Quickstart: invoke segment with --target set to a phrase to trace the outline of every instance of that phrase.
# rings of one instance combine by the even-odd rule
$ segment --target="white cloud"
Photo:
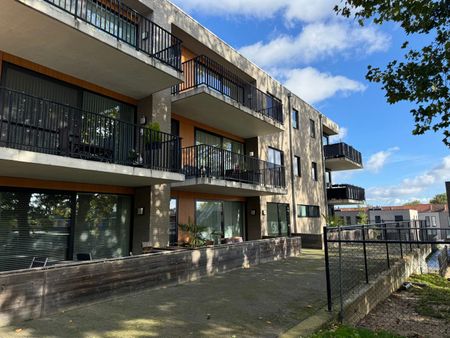
[[[222,15],[226,14],[230,15],[249,16],[262,19],[269,18],[280,12],[286,20],[291,21],[295,20],[309,22],[320,20],[330,16],[334,16],[333,6],[338,2],[335,0],[277,0],[222,0],[218,1],[214,0],[171,0],[175,3],[187,11],[191,11],[215,15]]]
[[[359,82],[343,76],[334,76],[328,73],[323,73],[312,67],[278,70],[274,71],[277,76],[280,77],[285,86],[308,103],[314,104],[329,98],[337,94],[342,94],[346,95],[352,92],[361,92],[365,90],[366,86]]]
[[[372,155],[371,155],[369,159],[365,165],[365,168],[369,171],[376,173],[380,172],[380,170],[384,167],[388,160],[393,154],[399,150],[399,148],[398,147],[394,147],[387,150],[381,151],[380,151]]]
[[[334,143],[341,142],[347,137],[348,133],[348,128],[344,127],[340,127],[339,129],[339,133],[330,137],[330,143]]]
[[[421,200],[425,199],[423,197],[415,198],[414,196],[421,194],[427,189],[435,185],[439,184],[443,185],[445,181],[450,180],[450,156],[448,156],[443,158],[441,163],[437,166],[420,175],[402,180],[399,184],[393,186],[383,187],[374,187],[367,189],[368,200],[377,200],[392,201],[396,199],[407,200],[417,199]]]
[[[317,22],[305,25],[300,33],[296,36],[281,35],[265,43],[261,41],[251,45],[240,48],[240,52],[247,57],[260,66],[265,67],[276,67],[280,65],[316,62],[322,59],[336,56],[338,54],[344,54],[351,50],[354,57],[355,53],[364,54],[371,54],[378,51],[383,51],[387,49],[390,42],[390,38],[373,26],[365,27],[361,27],[355,24],[350,25],[345,23],[339,22],[325,23]]]

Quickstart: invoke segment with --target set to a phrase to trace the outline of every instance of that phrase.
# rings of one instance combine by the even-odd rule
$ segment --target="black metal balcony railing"
[[[329,201],[336,200],[344,200],[365,201],[365,189],[351,185],[343,184],[341,185],[333,185],[327,189],[327,197]]]
[[[285,167],[277,165],[248,156],[239,154],[219,148],[203,144],[182,149],[182,154],[183,172],[187,178],[196,177],[204,177],[222,179],[260,185],[285,188],[285,180]]]
[[[251,84],[240,78],[235,74],[226,69],[221,65],[205,56],[199,56],[183,63],[182,67],[185,77],[184,83],[177,85],[172,88],[172,94],[176,94],[203,85],[215,90],[224,95],[255,111],[267,116],[280,123],[283,123],[283,113],[281,101],[274,97],[261,91]]]
[[[181,143],[178,137],[141,126],[125,122],[110,116],[83,111],[76,108],[0,87],[0,146],[43,153],[125,165],[141,167],[173,172],[181,172]]]
[[[341,158],[344,157],[348,159],[361,165],[362,165],[362,157],[361,153],[345,143],[336,143],[338,144],[325,145],[324,147],[325,159]]]
[[[130,45],[140,51],[174,68],[181,72],[181,41],[169,32],[145,17],[131,8],[123,4],[121,0],[43,0],[71,14],[77,19],[84,21],[109,34],[121,41]]]

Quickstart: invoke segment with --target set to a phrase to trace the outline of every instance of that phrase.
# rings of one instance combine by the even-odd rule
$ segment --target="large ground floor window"
[[[267,233],[268,231],[268,236],[278,237],[279,236],[285,236],[289,235],[290,212],[288,204],[271,203],[267,203],[267,212],[268,228]]]
[[[218,241],[223,238],[243,237],[243,232],[245,221],[245,206],[243,202],[223,201],[196,201],[196,223],[206,228],[203,234],[204,237],[209,240]]]
[[[80,254],[91,255],[93,259],[119,257],[129,255],[130,239],[131,207],[132,197],[120,195],[15,189],[0,189],[0,271],[21,269],[29,267],[34,257],[47,258],[50,264],[55,262],[74,259]]]

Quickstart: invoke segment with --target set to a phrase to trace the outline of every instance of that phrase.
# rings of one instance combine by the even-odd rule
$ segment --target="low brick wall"
[[[37,318],[84,304],[105,299],[112,296],[121,295],[150,288],[172,285],[195,280],[204,276],[209,276],[234,269],[250,267],[266,262],[283,259],[299,255],[301,247],[301,238],[281,238],[253,241],[229,245],[223,245],[192,250],[184,250],[128,257],[119,259],[78,263],[37,269],[0,273],[0,326],[4,326],[13,322]]]
[[[321,234],[317,234],[297,233],[292,233],[294,234],[290,234],[294,237],[301,237],[302,239],[302,248],[309,249],[319,249],[319,250],[323,249],[323,235]]]
[[[431,251],[431,246],[426,245],[406,256],[398,262],[389,270],[383,273],[374,281],[362,287],[356,295],[348,299],[344,304],[344,311],[343,315],[344,323],[351,325],[355,325],[363,318],[379,303],[389,297],[392,293],[400,288],[403,282],[405,282],[410,275],[414,274],[427,273],[425,260]]]

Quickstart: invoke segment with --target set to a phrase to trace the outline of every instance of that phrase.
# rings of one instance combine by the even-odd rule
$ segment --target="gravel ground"
[[[367,316],[357,326],[377,331],[382,330],[396,333],[406,337],[412,337],[417,338],[421,337],[438,338],[450,338],[450,328],[447,322],[444,320],[419,315],[415,310],[419,298],[415,293],[404,291],[400,291],[393,294],[387,299],[381,303]]]

